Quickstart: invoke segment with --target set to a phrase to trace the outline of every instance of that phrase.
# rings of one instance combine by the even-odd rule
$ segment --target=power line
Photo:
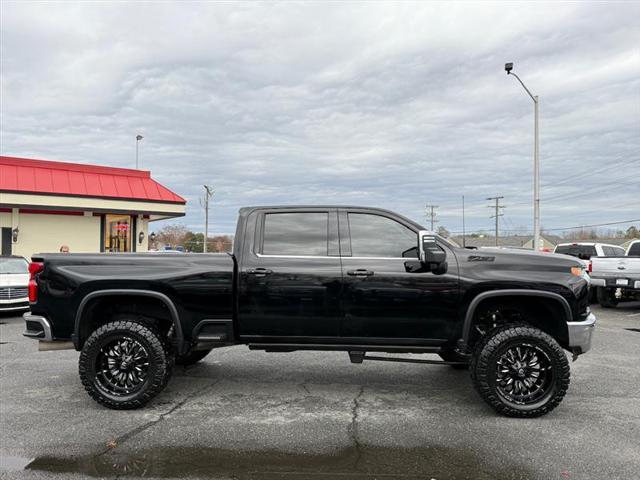
[[[498,246],[499,226],[499,218],[505,214],[500,213],[501,209],[505,208],[505,206],[499,204],[500,200],[504,198],[503,196],[498,196],[494,197],[489,197],[485,200],[495,200],[495,206],[487,206],[490,208],[495,208],[495,214],[489,218],[495,218],[495,245]]]
[[[439,222],[436,218],[435,208],[436,209],[440,207],[437,205],[432,205],[429,204],[425,205],[425,213],[428,221],[429,219],[431,223],[431,231],[434,231],[434,224]]]

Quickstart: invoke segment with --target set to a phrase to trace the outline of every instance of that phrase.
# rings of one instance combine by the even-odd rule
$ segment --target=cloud
[[[440,224],[459,231],[461,195],[466,195],[468,229],[492,228],[485,197],[504,194],[506,226],[531,228],[532,102],[517,82],[503,73],[503,62],[511,60],[528,87],[541,98],[542,224],[550,228],[637,218],[640,210],[640,36],[634,19],[640,16],[638,4],[410,3],[259,3],[209,4],[204,3],[92,4],[5,2],[1,3],[1,154],[133,167],[136,133],[144,134],[141,159],[154,177],[190,201],[184,223],[195,230],[203,230],[203,213],[198,202],[203,183],[214,184],[213,231],[233,232],[237,209],[244,205],[306,203],[358,204],[386,207],[423,222],[425,202],[439,204]]]

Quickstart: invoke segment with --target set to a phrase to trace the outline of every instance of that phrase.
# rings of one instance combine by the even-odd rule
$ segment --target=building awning
[[[177,203],[186,203],[183,198],[152,179],[149,171],[39,160],[0,156],[0,190],[10,192],[68,195],[101,198],[141,200]]]
[[[4,156],[0,156],[0,202],[2,206],[19,207],[35,207],[106,212],[128,212],[153,215],[157,218],[184,215],[186,200],[151,178],[149,171],[21,158]]]

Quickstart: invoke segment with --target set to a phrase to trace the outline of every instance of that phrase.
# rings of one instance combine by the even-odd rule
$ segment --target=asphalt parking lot
[[[372,362],[359,365],[350,364],[345,353],[303,352],[287,354],[256,352],[242,346],[214,351],[198,366],[177,369],[166,390],[147,408],[135,411],[111,411],[97,405],[84,393],[77,375],[77,351],[37,352],[37,343],[22,337],[23,324],[20,317],[0,317],[0,401],[1,441],[0,478],[119,478],[123,477],[288,478],[548,479],[633,479],[640,473],[640,303],[621,304],[615,311],[593,307],[599,321],[593,350],[572,364],[572,382],[567,397],[556,410],[541,419],[511,419],[497,416],[474,392],[467,373],[442,366]]]

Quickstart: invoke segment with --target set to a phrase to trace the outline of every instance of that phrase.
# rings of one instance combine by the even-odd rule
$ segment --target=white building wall
[[[71,253],[84,253],[99,252],[101,235],[100,226],[100,216],[54,215],[21,213],[14,214],[13,225],[19,228],[18,240],[12,244],[12,253],[29,258],[36,253],[47,253],[58,252],[61,245],[68,245]]]

